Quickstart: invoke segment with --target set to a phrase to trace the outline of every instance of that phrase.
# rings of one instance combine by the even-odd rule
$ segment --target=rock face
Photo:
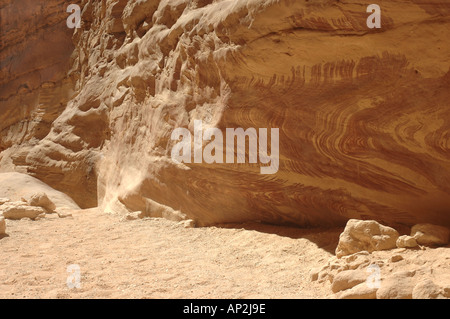
[[[370,252],[395,248],[398,237],[399,239],[399,234],[395,229],[382,225],[375,221],[364,221],[352,219],[348,221],[343,233],[340,236],[338,245],[336,249],[336,256],[339,258],[343,256],[350,255],[358,252],[365,251]]]
[[[68,1],[60,0],[0,0],[0,32],[1,36],[0,49],[0,171],[16,171],[29,174],[73,196],[83,206],[95,205],[96,182],[93,174],[88,174],[89,158],[88,150],[76,150],[67,140],[42,141],[46,136],[56,129],[53,123],[63,112],[76,91],[74,74],[71,70],[74,63],[72,57],[75,47],[72,40],[73,31],[66,26]],[[33,148],[40,143],[35,149],[48,148],[47,156],[41,156]],[[69,1],[76,4],[79,0]]]
[[[450,225],[450,148],[448,142],[450,115],[450,44],[446,37],[450,26],[450,2],[442,0],[404,2],[397,0],[382,3],[382,29],[367,29],[366,1],[356,0],[351,3],[336,1],[215,0],[140,0],[82,0],[82,27],[73,31],[65,27],[66,1],[0,0],[2,40],[0,54],[2,76],[0,81],[0,166],[2,170],[25,172],[68,194],[83,208],[99,205],[108,210],[127,213],[141,210],[146,215],[185,216],[200,225],[253,220],[309,226],[343,225],[350,218],[372,219],[388,224],[409,224],[427,223]],[[176,164],[169,158],[175,142],[170,137],[175,128],[184,127],[193,132],[194,120],[202,120],[205,127],[230,128],[279,128],[280,163],[277,174],[262,176],[256,164]]]

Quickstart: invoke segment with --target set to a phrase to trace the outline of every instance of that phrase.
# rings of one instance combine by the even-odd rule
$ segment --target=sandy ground
[[[329,285],[310,282],[309,275],[310,269],[321,266],[333,255],[341,229],[331,230],[311,230],[255,224],[231,225],[225,227],[185,228],[181,225],[164,219],[124,220],[119,216],[106,214],[94,209],[73,212],[73,217],[59,218],[55,215],[36,221],[27,220],[7,221],[7,237],[0,239],[0,298],[324,298],[330,294]],[[69,274],[66,267],[79,264],[81,277],[81,289],[69,289],[66,282]]]

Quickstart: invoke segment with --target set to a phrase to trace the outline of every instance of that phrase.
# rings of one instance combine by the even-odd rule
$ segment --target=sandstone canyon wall
[[[369,1],[303,0],[216,0],[149,0],[129,1],[123,0],[81,1],[82,27],[73,31],[65,26],[67,1],[46,1],[0,1],[1,17],[0,164],[2,170],[25,172],[68,194],[82,207],[100,206],[114,212],[143,211],[146,215],[194,219],[201,225],[254,220],[273,223],[291,223],[302,226],[324,226],[342,224],[350,218],[373,219],[389,225],[428,222],[450,225],[450,48],[448,37],[450,26],[450,3],[444,0],[378,1],[382,9],[382,29],[368,29],[366,23]],[[171,160],[172,130],[181,127],[194,129],[194,120],[202,120],[205,127],[230,128],[279,128],[280,166],[276,175],[262,175],[258,164],[177,164]]]

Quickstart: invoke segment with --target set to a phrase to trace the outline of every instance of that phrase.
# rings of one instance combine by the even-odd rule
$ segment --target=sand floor
[[[310,282],[310,269],[322,266],[333,254],[341,229],[331,230],[313,230],[255,224],[231,225],[224,227],[186,228],[175,222],[162,219],[124,220],[119,216],[103,213],[95,209],[73,212],[73,217],[61,218],[50,214],[44,219],[36,221],[27,220],[7,221],[7,237],[0,239],[0,298],[325,298],[330,294],[329,285]],[[79,265],[81,288],[68,288],[67,278],[74,275],[67,271],[70,265]]]

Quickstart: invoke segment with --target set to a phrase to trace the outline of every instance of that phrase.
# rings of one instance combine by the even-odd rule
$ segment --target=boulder
[[[417,243],[421,245],[432,246],[443,246],[448,244],[450,239],[450,229],[446,227],[430,224],[418,224],[413,226],[411,230],[411,236],[416,239]]]
[[[41,207],[37,207],[25,205],[21,202],[10,202],[5,204],[0,207],[0,211],[4,217],[4,218],[14,220],[19,220],[25,218],[35,219],[42,214],[44,214],[47,212]]]
[[[339,259],[344,256],[349,255],[362,251],[374,252],[373,251],[392,249],[396,247],[396,242],[400,234],[395,229],[382,225],[374,220],[362,221],[364,220],[349,219],[343,233],[341,233],[336,251],[336,255]]]
[[[398,237],[396,244],[398,248],[414,248],[418,246],[418,244],[415,238],[410,236],[405,235]]]

